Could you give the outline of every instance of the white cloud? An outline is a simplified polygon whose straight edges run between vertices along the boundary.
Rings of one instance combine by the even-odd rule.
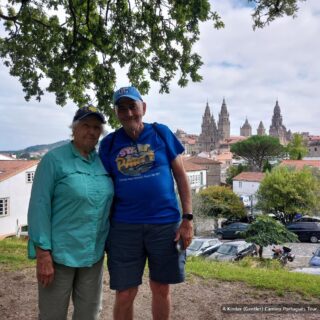
[[[220,1],[214,0],[213,9],[219,12],[227,26],[222,30],[214,30],[211,23],[202,24],[201,29],[201,38],[195,49],[203,58],[204,64],[200,70],[204,80],[200,83],[191,83],[187,88],[180,88],[172,82],[170,95],[159,95],[159,85],[153,83],[149,94],[145,97],[148,107],[145,121],[165,123],[174,130],[180,128],[191,133],[200,133],[202,117],[207,99],[217,121],[223,97],[225,98],[230,116],[232,134],[237,135],[247,115],[254,133],[261,119],[268,131],[274,107],[277,98],[281,108],[284,124],[293,131],[308,131],[312,134],[320,134],[319,122],[320,116],[320,98],[319,94],[320,82],[320,44],[317,39],[320,32],[320,0],[310,0],[300,3],[300,10],[296,19],[288,17],[277,20],[262,30],[252,31],[251,9],[247,6],[241,6],[243,1],[230,0]],[[0,149],[16,149],[35,144],[52,142],[70,137],[68,127],[76,107],[71,103],[63,108],[57,106],[53,95],[47,93],[40,103],[33,100],[28,103],[24,101],[22,89],[17,80],[9,76],[6,67],[0,66],[1,85],[0,92],[1,97],[0,104]],[[128,85],[124,69],[119,74],[117,86]]]

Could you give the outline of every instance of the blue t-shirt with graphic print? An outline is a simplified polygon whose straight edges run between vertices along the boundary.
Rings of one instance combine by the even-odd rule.
[[[184,148],[167,126],[160,124],[156,124],[156,131],[152,125],[144,123],[144,128],[139,137],[136,141],[132,140],[122,128],[108,135],[101,141],[99,152],[102,161],[106,169],[113,177],[115,193],[112,216],[113,221],[136,224],[139,223],[152,224],[171,223],[180,221],[180,214],[177,200],[174,188],[174,183],[170,164],[179,154],[183,153]]]

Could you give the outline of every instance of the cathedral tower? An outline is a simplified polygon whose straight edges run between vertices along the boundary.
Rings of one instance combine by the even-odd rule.
[[[266,132],[263,124],[261,120],[260,122],[257,130],[257,135],[262,136],[266,135]]]
[[[218,132],[216,124],[214,118],[211,114],[208,102],[207,102],[204,115],[203,114],[201,129],[201,133],[198,140],[199,146],[199,152],[204,151],[209,152],[217,148],[218,146]]]
[[[227,105],[226,107],[225,99],[223,99],[223,100],[220,113],[219,115],[218,128],[219,141],[222,141],[230,137],[230,125],[229,114],[227,110]]]
[[[252,128],[248,121],[247,117],[245,121],[245,122],[241,128],[240,126],[240,135],[246,137],[250,137],[252,134]]]
[[[288,140],[287,138],[289,134],[288,133],[285,126],[283,125],[280,107],[277,99],[274,109],[271,126],[270,125],[269,134],[271,136],[278,137],[281,144],[287,144]]]

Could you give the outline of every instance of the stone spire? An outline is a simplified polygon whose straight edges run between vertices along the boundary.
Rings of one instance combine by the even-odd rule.
[[[279,107],[278,99],[274,108],[274,111],[271,124],[269,131],[269,135],[272,136],[279,138],[280,143],[285,145],[288,142],[287,137],[287,132],[286,128],[283,124],[282,122],[283,120],[281,114],[280,105]]]
[[[245,122],[241,128],[240,126],[240,135],[246,137],[250,137],[252,134],[252,128],[248,121],[247,116]]]
[[[219,114],[218,128],[219,140],[220,141],[222,141],[230,137],[230,127],[229,112],[228,114],[226,103],[224,97],[223,100],[221,107],[221,110]]]
[[[211,116],[210,108],[208,102],[207,102],[204,114],[202,118],[201,133],[198,140],[199,150],[199,152],[204,151],[209,152],[217,148],[218,146],[218,132],[215,120],[213,116],[212,114]]]
[[[274,111],[272,119],[272,126],[276,128],[279,128],[284,125],[282,123],[283,120],[281,114],[280,106],[279,105],[278,101],[277,99],[276,104],[274,108]]]
[[[260,121],[257,131],[257,135],[261,136],[266,135],[265,127],[264,126],[262,121]]]

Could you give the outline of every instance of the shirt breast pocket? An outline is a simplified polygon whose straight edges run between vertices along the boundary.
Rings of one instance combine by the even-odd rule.
[[[63,175],[57,183],[56,189],[56,195],[60,195],[69,197],[69,198],[74,200],[78,199],[79,200],[88,198],[88,178],[89,176],[87,172],[79,170],[73,169],[65,170]]]

